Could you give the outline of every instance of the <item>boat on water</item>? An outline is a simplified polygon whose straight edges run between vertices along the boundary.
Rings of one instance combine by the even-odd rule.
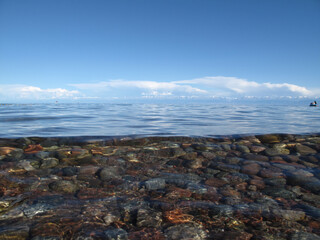
[[[315,101],[313,102],[311,102],[309,106],[316,107],[317,107],[317,102]]]

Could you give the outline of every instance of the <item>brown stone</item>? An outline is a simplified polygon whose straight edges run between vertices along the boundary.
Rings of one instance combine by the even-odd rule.
[[[99,167],[98,166],[88,165],[86,166],[81,166],[79,169],[79,175],[95,175],[99,169]]]
[[[6,155],[10,153],[17,148],[7,147],[0,147],[0,157],[2,155]]]
[[[245,174],[251,175],[255,175],[260,171],[261,167],[259,164],[255,163],[250,163],[252,164],[243,165],[241,168],[240,172],[244,173]]]
[[[275,178],[284,177],[284,174],[283,173],[278,171],[274,171],[273,169],[263,169],[259,172],[259,176],[263,177],[264,178]]]
[[[265,188],[265,184],[263,180],[261,179],[251,179],[250,182],[250,184],[255,186],[259,189],[263,189]]]
[[[256,145],[250,147],[250,148],[252,152],[257,153],[264,151],[266,148],[263,146],[254,146]]]
[[[228,183],[224,180],[217,178],[211,178],[205,181],[206,186],[207,185],[219,188],[220,187],[221,187],[227,184]]]
[[[86,188],[78,191],[77,196],[80,199],[95,199],[104,198],[110,196],[112,196],[112,194],[107,192],[105,189],[99,188]]]

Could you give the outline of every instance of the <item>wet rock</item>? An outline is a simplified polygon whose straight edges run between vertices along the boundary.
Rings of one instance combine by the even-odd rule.
[[[320,208],[315,207],[310,205],[304,204],[300,204],[296,207],[298,207],[304,210],[306,214],[318,220],[320,220]]]
[[[92,165],[89,165],[85,166],[81,166],[79,169],[79,175],[92,176],[96,174],[98,172],[99,168],[100,167]],[[116,170],[115,171],[116,173]]]
[[[266,156],[258,154],[246,153],[247,154],[243,154],[242,156],[244,159],[260,162],[265,162],[269,161],[269,158]]]
[[[26,160],[23,160],[19,162],[17,166],[27,171],[32,171],[36,169],[36,168],[31,165],[30,161]]]
[[[272,186],[270,187],[266,187],[263,191],[264,193],[268,195],[276,198],[277,197],[281,197],[287,199],[293,199],[295,198],[295,194],[292,192],[285,189],[281,187],[276,187]]]
[[[185,185],[191,182],[198,183],[203,179],[199,176],[195,174],[183,174],[167,173],[163,173],[161,178],[165,179],[165,182],[168,184],[173,184],[179,187],[185,187]]]
[[[266,144],[279,143],[280,141],[280,140],[277,135],[274,135],[269,134],[265,135],[256,136],[260,141],[261,143]]]
[[[318,152],[312,148],[305,145],[299,144],[298,143],[295,147],[295,150],[302,155],[315,154]]]
[[[224,179],[215,178],[211,178],[205,181],[206,186],[207,185],[215,187],[221,187],[227,184],[227,181],[223,180]]]
[[[0,230],[0,239],[6,240],[4,239],[20,240],[24,240],[28,239],[29,235],[29,227],[24,225],[19,225],[21,226],[13,226],[1,227]]]
[[[202,144],[195,144],[191,145],[191,147],[198,151],[206,151],[208,149],[206,145]]]
[[[205,186],[195,183],[191,183],[193,182],[189,183],[186,185],[186,189],[191,191],[191,192],[199,194],[203,194],[207,193],[207,188]]]
[[[50,157],[50,152],[42,151],[35,153],[35,157],[40,158],[38,159],[42,159]]]
[[[18,219],[24,217],[24,216],[23,212],[21,208],[17,207],[17,208],[10,209],[10,210],[0,214],[0,220],[6,221],[10,221]],[[6,210],[8,209],[4,209],[2,210]]]
[[[273,214],[276,218],[277,217],[284,219],[288,221],[299,221],[304,219],[306,214],[302,211],[287,210],[279,209],[275,209],[277,210],[273,210]]]
[[[144,182],[144,184],[147,190],[151,190],[164,189],[166,185],[166,183],[165,179],[159,178],[153,178],[155,179],[151,179]]]
[[[175,158],[180,157],[186,154],[186,152],[182,150],[184,149],[178,148],[163,148],[165,149],[161,149],[156,152],[156,153],[159,157],[170,158]]]
[[[284,178],[267,178],[266,180],[265,178],[265,182],[267,185],[274,186],[282,186],[286,185],[286,179]]]
[[[222,164],[218,163],[217,164],[211,165],[210,166],[222,171],[227,172],[239,172],[240,168],[238,165],[227,164],[221,163]]]
[[[295,233],[294,233],[287,239],[292,240],[320,240],[320,236],[317,235],[312,233],[304,232],[297,232]]]
[[[261,167],[259,164],[255,163],[250,163],[252,164],[243,165],[241,168],[241,172],[249,175],[255,175],[260,171]]]
[[[188,168],[197,169],[202,167],[202,160],[201,158],[197,158],[193,160],[184,160],[183,162],[183,166],[187,167]]]
[[[111,195],[111,194],[107,192],[103,189],[99,188],[83,188],[78,191],[76,195],[77,197],[78,198],[83,200],[90,199],[100,199],[105,198]]]
[[[59,180],[54,182],[50,184],[49,183],[49,188],[54,191],[60,192],[67,193],[71,194],[76,192],[78,190],[78,186],[74,183],[70,181],[64,180]]]
[[[77,174],[78,172],[78,168],[76,167],[66,167],[62,169],[62,172],[63,176],[73,176]]]
[[[256,186],[257,189],[264,189],[265,187],[265,182],[261,179],[252,179],[251,181],[250,179],[250,184]]]
[[[32,238],[30,239],[32,240],[62,240],[62,238],[58,236],[36,236]]]
[[[52,205],[44,203],[36,203],[23,209],[23,212],[26,217],[30,218],[34,217],[34,216],[48,211],[53,209],[54,207]]]
[[[320,204],[320,195],[318,195],[310,193],[304,193],[302,194],[301,192],[302,198],[303,200],[309,202],[313,203],[314,204]]]
[[[42,159],[40,167],[42,169],[51,168],[55,167],[59,164],[59,160],[55,158],[44,158],[46,159]]]
[[[225,205],[221,204],[222,205],[212,205],[210,211],[210,212],[213,216],[230,217],[234,214],[234,210],[235,211],[233,207],[229,205]]]
[[[137,226],[140,227],[160,227],[162,222],[162,213],[160,212],[158,212],[150,208],[142,208],[138,210],[137,215]]]
[[[184,223],[186,224],[181,224],[172,226],[168,228],[165,230],[165,234],[168,240],[187,240],[191,239],[196,240],[203,240],[207,239],[207,234],[205,230],[203,229],[201,225],[194,223]]]
[[[103,219],[106,225],[108,226],[113,223],[116,222],[120,221],[121,216],[119,212],[112,211],[114,212],[111,212],[107,214],[103,217]]]
[[[211,160],[215,158],[216,156],[216,154],[212,152],[204,152],[200,153],[203,154],[201,155],[207,159]]]
[[[101,179],[101,180],[106,181],[108,181],[114,179],[119,179],[120,177],[119,171],[117,167],[109,166],[111,167],[106,167],[101,170],[99,174]]]
[[[274,169],[276,168],[271,169],[271,168],[269,169],[265,168],[263,169],[259,172],[259,176],[263,178],[278,178],[283,177],[285,176],[280,169]]]
[[[110,240],[127,240],[128,238],[128,234],[124,229],[120,228],[115,228],[117,229],[111,229],[104,231],[105,239]]]
[[[262,152],[267,148],[263,146],[258,146],[254,145],[250,147],[251,151],[255,153],[259,153]]]
[[[265,149],[265,154],[269,156],[288,155],[290,154],[290,153],[289,149],[286,149],[284,145],[281,144],[277,145],[277,144],[275,145],[271,148],[269,148]]]
[[[244,153],[250,153],[250,150],[247,146],[243,145],[237,145],[236,148],[236,150],[241,152]]]

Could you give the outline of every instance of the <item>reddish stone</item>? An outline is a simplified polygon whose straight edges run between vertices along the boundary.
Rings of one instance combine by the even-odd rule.
[[[0,155],[6,155],[12,152],[12,151],[16,149],[17,148],[7,147],[0,147]]]
[[[104,198],[110,196],[112,196],[112,194],[108,193],[105,189],[101,188],[85,188],[87,189],[82,189],[77,193],[77,197],[80,199],[89,199],[96,198],[94,199],[100,198]]]
[[[184,189],[176,187],[172,187],[168,190],[170,191],[166,194],[166,197],[173,199],[175,199],[185,197],[191,197],[192,193],[191,191]]]
[[[237,190],[241,191],[245,191],[247,187],[248,184],[245,182],[241,182],[243,183],[236,184],[235,187]]]
[[[79,170],[79,175],[95,175],[99,169],[99,167],[97,166],[88,165],[86,166],[81,166]]]
[[[224,196],[227,197],[235,197],[240,198],[241,194],[236,190],[232,189],[223,189],[219,192]]]
[[[262,146],[252,146],[250,147],[251,151],[256,153],[264,151],[266,148]]]
[[[205,181],[206,186],[207,185],[219,188],[220,187],[225,186],[223,185],[227,184],[227,182],[221,179],[215,178],[211,178]]]
[[[308,223],[309,227],[313,228],[314,229],[320,229],[320,222],[318,221],[312,221]]]
[[[277,178],[284,177],[284,174],[282,172],[278,172],[273,169],[262,169],[259,174],[261,177],[266,178]]]
[[[151,228],[146,228],[142,230],[134,232],[130,232],[128,238],[130,240],[136,240],[147,239],[160,240],[164,240],[166,239],[162,232],[159,230]]]
[[[260,171],[261,167],[259,164],[255,163],[250,163],[252,164],[248,164],[243,166],[242,165],[241,172],[249,175],[255,175]]]
[[[43,147],[39,144],[35,145],[30,145],[25,149],[24,150],[25,153],[28,154],[33,154],[43,150]]]
[[[265,188],[265,184],[263,180],[261,179],[251,179],[250,182],[250,184],[255,186],[259,189],[263,189]]]
[[[224,232],[223,239],[226,240],[248,240],[252,239],[253,235],[253,234],[245,232],[226,232],[225,234]]]

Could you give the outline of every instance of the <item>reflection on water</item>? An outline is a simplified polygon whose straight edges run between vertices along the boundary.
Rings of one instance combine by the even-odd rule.
[[[164,135],[207,136],[237,134],[291,133],[303,133],[318,132],[320,128],[320,121],[319,108],[311,108],[304,104],[256,104],[252,103],[248,104],[223,103],[179,104],[132,104],[92,103],[90,104],[47,104],[13,105],[0,105],[0,137],[43,136],[105,136],[128,135]]]

